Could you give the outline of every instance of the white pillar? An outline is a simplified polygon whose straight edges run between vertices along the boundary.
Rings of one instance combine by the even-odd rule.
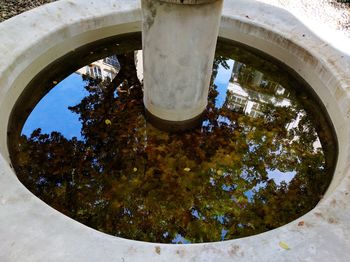
[[[221,15],[223,0],[142,0],[143,26],[142,38],[143,42],[144,86],[144,103],[150,120],[158,125],[167,129],[184,129],[198,123],[201,115],[207,106],[208,93]]]

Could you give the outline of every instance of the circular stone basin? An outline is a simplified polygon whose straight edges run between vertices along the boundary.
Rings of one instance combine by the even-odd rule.
[[[296,219],[311,210],[323,196],[332,178],[337,154],[337,142],[324,108],[308,86],[284,66],[254,50],[224,39],[218,41],[207,107],[201,125],[188,132],[172,133],[158,130],[146,121],[143,104],[142,73],[141,34],[134,34],[114,37],[76,50],[73,55],[68,55],[55,62],[41,72],[28,86],[14,108],[9,131],[12,135],[10,151],[13,165],[19,179],[31,192],[62,213],[88,226],[109,234],[135,240],[165,243],[195,243],[228,240],[261,233],[279,227]],[[59,83],[57,82],[72,68],[78,68],[85,63],[89,63],[78,71],[82,76],[75,73]],[[20,137],[21,124],[32,107],[40,100],[26,121]],[[67,111],[80,118],[74,120]],[[53,88],[42,100],[40,94],[46,93]],[[93,63],[96,58],[103,59]],[[34,89],[38,95],[33,97]]]
[[[10,114],[14,105],[26,86],[43,69],[67,53],[67,47],[71,54],[78,48],[92,42],[112,36],[141,30],[141,19],[140,4],[138,0],[123,1],[92,0],[87,3],[85,0],[61,0],[0,23],[1,41],[0,46],[0,118],[2,125],[0,125],[0,256],[3,261],[179,261],[331,261],[348,261],[350,226],[350,208],[348,204],[350,200],[350,114],[349,77],[350,59],[348,47],[350,42],[331,33],[306,19],[276,7],[252,0],[225,0],[219,35],[256,48],[269,54],[296,71],[313,89],[324,104],[332,122],[339,142],[339,154],[333,178],[329,187],[321,201],[309,212],[300,218],[277,229],[253,236],[226,241],[189,245],[174,245],[133,241],[108,235],[92,229],[63,215],[37,198],[22,185],[11,168],[7,143],[11,141],[11,133],[7,133]],[[341,45],[345,47],[342,52],[337,48]]]

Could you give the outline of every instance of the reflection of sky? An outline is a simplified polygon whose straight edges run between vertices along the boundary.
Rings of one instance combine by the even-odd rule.
[[[277,186],[280,186],[282,182],[284,182],[288,185],[297,174],[296,171],[283,172],[277,169],[273,170],[269,169],[266,169],[267,173],[268,179],[272,179]],[[254,196],[255,192],[258,192],[260,188],[264,188],[266,186],[266,182],[259,182],[253,189],[249,190],[248,190],[243,194],[247,197],[248,201],[252,201],[252,200]]]
[[[58,131],[67,138],[78,137],[76,138],[81,138],[81,124],[79,120],[79,116],[68,109],[68,106],[73,106],[78,104],[84,96],[85,96],[89,93],[84,89],[84,83],[81,76],[74,73],[62,81],[45,96],[36,106],[28,118],[22,130],[22,134],[29,136],[35,129],[40,128],[42,129],[42,133],[50,133],[53,131]]]
[[[74,73],[62,81],[54,88],[38,103],[26,122],[23,128],[22,133],[28,136],[37,128],[41,128],[43,133],[50,133],[53,131],[57,131],[64,135],[66,138],[70,138],[74,137],[81,138],[81,124],[79,120],[79,116],[68,109],[68,106],[73,106],[79,103],[88,93],[84,88],[85,83],[80,75]],[[216,107],[222,107],[225,101],[227,90],[231,76],[234,63],[234,60],[227,60],[227,64],[229,65],[229,69],[226,69],[220,65],[218,69],[218,73],[214,82],[217,87],[218,94],[216,102]],[[296,172],[282,172],[277,169],[273,170],[267,170],[269,179],[273,179],[276,185],[280,185],[283,180],[288,184],[292,180],[296,174]],[[224,123],[226,119],[219,119]],[[263,185],[261,185],[254,189],[257,189]],[[247,196],[252,193],[247,192]]]
[[[185,238],[180,234],[176,234],[176,235],[172,241],[173,244],[188,244],[191,242]]]
[[[81,76],[74,73],[62,81],[45,96],[36,106],[26,121],[21,133],[29,136],[35,129],[40,128],[42,129],[42,133],[46,133],[48,134],[54,131],[60,132],[64,136],[69,139],[73,137],[81,138],[80,132],[82,127],[77,114],[71,112],[68,108],[68,106],[73,106],[78,104],[84,96],[85,96],[89,93],[84,89],[84,83]],[[218,73],[215,82],[218,87],[217,107],[221,107],[224,103],[226,98],[226,93],[230,78],[234,61],[229,59],[227,62],[230,67],[228,70],[219,65]]]
[[[216,107],[220,109],[223,105],[226,99],[226,94],[229,83],[229,81],[231,77],[234,61],[230,59],[226,61],[229,66],[229,69],[226,69],[220,65],[218,69],[218,73],[215,79],[214,83],[217,87],[218,95],[216,99]]]
[[[277,169],[273,170],[267,169],[268,174],[268,178],[274,180],[274,181],[276,185],[280,185],[283,181],[287,183],[288,184],[296,175],[296,171],[284,172],[281,171]]]
[[[43,98],[37,105],[27,120],[23,128],[22,133],[28,136],[37,128],[41,128],[43,133],[50,133],[53,131],[58,131],[68,139],[74,137],[81,138],[81,124],[79,120],[79,116],[68,109],[68,106],[73,106],[79,103],[88,93],[84,88],[85,83],[80,75],[74,73],[62,81]],[[226,94],[232,72],[234,61],[232,60],[227,60],[227,64],[229,65],[229,69],[226,69],[220,65],[219,67],[217,76],[214,82],[219,93],[216,100],[216,105],[218,108],[223,106],[226,98]],[[293,179],[297,172],[282,172],[277,169],[273,170],[267,170],[269,179],[273,179],[277,186],[279,186],[283,180],[288,184]],[[250,190],[245,193],[248,199],[252,197],[253,193]],[[256,190],[265,185],[257,185]],[[220,119],[222,122],[226,122],[225,119]]]

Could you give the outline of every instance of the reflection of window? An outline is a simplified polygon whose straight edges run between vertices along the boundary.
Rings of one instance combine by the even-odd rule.
[[[100,67],[96,66],[89,66],[88,71],[88,73],[91,77],[96,78],[102,78],[102,72]]]
[[[105,78],[109,78],[111,81],[113,79],[113,75],[112,72],[108,71],[109,70],[104,70],[104,74]]]
[[[112,56],[110,56],[103,59],[103,62],[107,64],[111,65],[117,68],[119,67],[119,61],[118,61],[116,56],[114,55]]]
[[[244,106],[242,105],[237,104],[233,104],[230,108],[232,110],[238,112],[240,112],[244,110]]]
[[[249,115],[251,115],[249,116],[256,118],[254,117],[258,117],[264,115],[260,112],[253,110],[252,109]]]
[[[236,96],[233,96],[233,102],[243,105],[245,105],[247,100],[247,99]]]
[[[236,94],[232,94],[232,92],[228,98],[227,103],[227,107],[231,110],[238,112],[244,111],[248,100],[244,97]]]
[[[254,105],[252,107],[253,110],[261,110],[261,106],[262,108],[261,104],[257,103],[254,103]]]
[[[279,95],[283,95],[285,93],[285,89],[281,86],[280,85],[277,87],[276,94]]]

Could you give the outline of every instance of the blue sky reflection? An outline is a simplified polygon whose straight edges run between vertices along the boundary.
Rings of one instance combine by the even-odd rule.
[[[79,120],[79,116],[68,109],[69,106],[73,106],[79,103],[83,97],[89,94],[84,88],[85,84],[80,74],[73,73],[62,81],[45,96],[41,100],[36,106],[28,118],[22,130],[22,134],[30,136],[33,131],[38,128],[42,128],[42,133],[50,133],[54,131],[60,132],[64,136],[69,139],[73,137],[81,138],[81,124]]]

